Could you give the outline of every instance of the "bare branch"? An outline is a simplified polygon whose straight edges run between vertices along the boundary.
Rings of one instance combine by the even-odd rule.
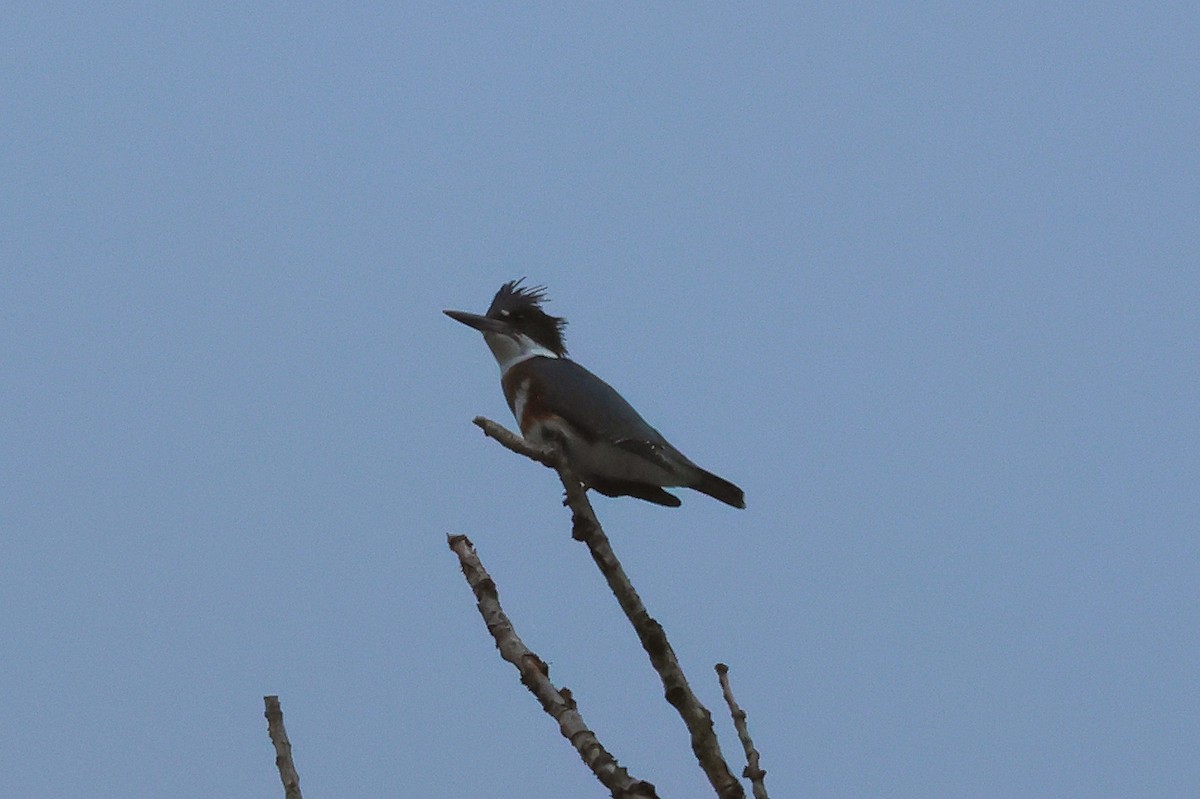
[[[733,722],[747,759],[747,765],[742,775],[750,780],[755,799],[769,799],[764,780],[766,773],[760,766],[760,757],[752,742],[746,720],[746,714],[737,703],[733,695],[728,676],[729,667],[723,663],[718,663],[715,667],[725,700],[730,710]]]
[[[481,416],[474,418],[473,423],[482,429],[485,435],[496,440],[511,451],[525,456],[550,468],[555,468],[556,460],[554,450],[535,446],[498,423]]]
[[[291,745],[284,725],[282,711],[278,696],[264,696],[265,714],[268,724],[268,733],[276,751],[276,763],[285,791],[285,799],[302,799],[298,774],[293,763]]]
[[[714,731],[711,714],[694,694],[660,624],[650,616],[615,555],[587,497],[585,488],[573,474],[567,461],[558,451],[534,447],[498,424],[482,417],[473,420],[485,433],[511,450],[557,470],[566,492],[565,504],[572,510],[572,536],[587,545],[592,556],[637,634],[663,684],[666,699],[679,713],[689,732],[693,752],[720,799],[744,799],[744,790],[724,759]]]
[[[657,799],[654,785],[631,776],[602,745],[591,730],[587,728],[568,689],[555,687],[548,677],[549,667],[541,658],[524,645],[501,606],[495,584],[481,563],[473,545],[465,535],[450,535],[448,539],[449,548],[458,556],[463,573],[477,600],[477,606],[494,640],[502,658],[515,666],[520,674],[522,683],[532,692],[546,712],[557,721],[561,733],[577,751],[586,765],[616,799]]]

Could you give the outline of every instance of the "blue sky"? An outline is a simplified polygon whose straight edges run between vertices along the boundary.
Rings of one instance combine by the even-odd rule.
[[[599,796],[604,794],[492,647],[444,537],[471,536],[521,631],[621,763],[671,797],[705,793],[682,727],[584,549],[570,538],[554,475],[484,440],[469,420],[480,413],[511,425],[492,360],[479,336],[442,316],[443,307],[482,311],[502,281],[523,275],[548,287],[574,357],[612,383],[686,454],[746,489],[745,512],[686,491],[680,510],[599,497],[596,508],[650,610],[663,624],[735,763],[737,749],[711,666],[726,661],[776,796],[1014,797],[1187,796],[1200,792],[1200,543],[1200,314],[1200,14],[1187,4],[911,5],[370,5],[341,9],[305,4],[8,6],[0,26],[0,340],[0,795],[271,796],[280,790],[261,712],[263,694],[280,693],[305,792],[313,796]]]

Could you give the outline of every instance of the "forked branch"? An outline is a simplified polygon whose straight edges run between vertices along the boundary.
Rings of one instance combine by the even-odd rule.
[[[483,417],[475,417],[474,423],[507,448],[556,470],[562,482],[566,495],[565,504],[572,510],[572,536],[587,545],[592,556],[637,634],[663,684],[666,700],[678,711],[688,730],[693,753],[720,799],[744,799],[744,789],[730,769],[722,754],[713,727],[712,716],[693,692],[661,625],[650,616],[612,549],[609,541],[596,517],[584,488],[558,450],[533,446],[495,422]]]

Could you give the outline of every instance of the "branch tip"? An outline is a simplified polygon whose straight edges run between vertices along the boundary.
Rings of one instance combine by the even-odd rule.
[[[733,695],[728,676],[729,666],[719,662],[715,667],[722,691],[747,760],[747,764],[741,775],[750,781],[755,799],[768,799],[764,779],[767,772],[760,767],[760,756],[751,739],[746,720],[746,713],[737,703]]]
[[[278,695],[269,695],[264,697],[265,710],[264,715],[268,723],[268,733],[276,752],[276,763],[285,792],[285,799],[302,799],[298,776],[292,756],[292,748],[284,724],[280,702]]]

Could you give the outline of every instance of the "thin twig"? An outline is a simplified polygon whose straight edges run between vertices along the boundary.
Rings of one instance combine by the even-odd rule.
[[[760,755],[754,746],[748,729],[745,712],[737,703],[733,695],[728,676],[729,667],[723,663],[717,663],[715,668],[724,697],[730,711],[735,728],[744,750],[747,761],[743,776],[750,780],[755,799],[769,799],[764,780],[766,773],[760,766]]]
[[[584,722],[573,697],[568,689],[555,687],[548,677],[549,666],[523,643],[500,604],[497,588],[482,564],[473,545],[465,535],[450,535],[448,539],[449,548],[457,555],[465,577],[477,600],[477,607],[495,641],[501,657],[517,668],[523,684],[532,692],[546,712],[557,721],[561,733],[577,751],[584,762],[602,784],[618,799],[658,799],[653,785],[631,776],[603,746]]]
[[[284,725],[281,707],[278,696],[271,695],[264,697],[266,719],[268,723],[268,733],[276,751],[276,763],[285,792],[285,799],[302,799],[298,773],[293,762],[291,745]]]
[[[722,754],[714,731],[712,717],[693,692],[661,625],[650,616],[615,555],[587,497],[585,488],[573,474],[567,461],[557,450],[534,447],[500,425],[483,417],[476,417],[473,422],[487,434],[511,450],[556,470],[566,491],[565,503],[572,511],[572,536],[587,545],[592,556],[637,634],[663,684],[666,699],[679,713],[689,732],[693,752],[720,799],[744,799],[744,789],[730,769]]]

